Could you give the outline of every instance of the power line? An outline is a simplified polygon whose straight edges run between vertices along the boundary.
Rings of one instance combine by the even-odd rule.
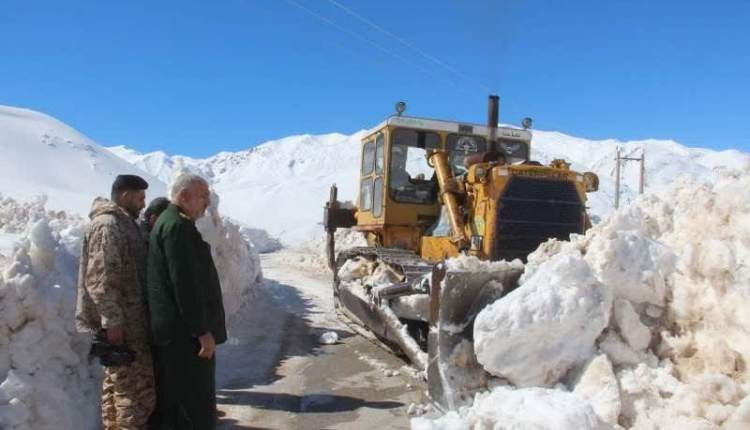
[[[318,19],[342,32],[346,33],[347,35],[352,36],[364,41],[379,50],[398,59],[409,63],[406,59],[402,57],[390,50],[374,42],[355,32],[349,30],[337,24],[333,21],[318,13],[293,0],[284,0],[288,3],[302,10]]]
[[[480,82],[473,79],[432,55],[427,53],[401,37],[386,29],[369,19],[363,16],[335,0],[326,0],[330,3],[374,29],[392,38],[421,56],[443,68],[449,72],[465,81],[474,83],[487,92],[491,91],[489,87]]]
[[[442,79],[431,70],[419,64],[413,62],[391,50],[365,37],[360,34],[347,29],[339,25],[332,20],[313,10],[301,4],[294,0],[284,0],[285,2],[303,11],[330,26],[348,35],[363,41],[382,52],[404,63],[416,68],[429,77],[436,79],[440,79],[458,88],[461,88],[456,81],[446,79]],[[466,92],[470,94],[472,92]]]

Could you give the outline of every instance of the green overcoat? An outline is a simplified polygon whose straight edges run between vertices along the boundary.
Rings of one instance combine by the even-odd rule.
[[[148,271],[147,277],[151,335],[153,344],[163,346],[175,341],[182,341],[211,332],[217,344],[226,342],[225,318],[219,278],[211,254],[210,245],[203,240],[193,221],[174,204],[170,204],[158,219],[151,232],[149,240]]]

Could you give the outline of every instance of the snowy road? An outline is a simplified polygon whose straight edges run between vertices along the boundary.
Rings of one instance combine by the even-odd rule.
[[[217,364],[217,392],[220,414],[220,428],[271,429],[408,429],[407,407],[412,403],[425,403],[424,384],[412,376],[402,361],[354,333],[335,318],[332,305],[328,275],[293,266],[294,255],[287,250],[262,256],[262,266],[266,280],[259,296],[240,313],[240,317],[229,325],[233,342],[220,348]],[[334,345],[319,345],[318,337],[325,331],[336,331],[341,342]]]

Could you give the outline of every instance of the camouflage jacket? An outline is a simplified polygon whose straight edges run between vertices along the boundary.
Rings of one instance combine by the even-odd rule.
[[[80,331],[90,331],[119,325],[124,327],[127,339],[136,341],[148,339],[148,327],[143,282],[145,278],[147,246],[135,221],[126,211],[107,199],[97,198],[94,202],[89,216],[91,220],[85,234],[80,261],[76,313],[76,328]]]

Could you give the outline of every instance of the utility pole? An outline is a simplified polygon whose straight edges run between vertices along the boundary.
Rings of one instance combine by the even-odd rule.
[[[620,187],[620,159],[621,161],[620,152],[620,147],[618,146],[616,150],[616,154],[615,181],[615,200],[614,204],[616,209],[620,208],[619,207]]]
[[[643,147],[641,152],[640,165],[640,173],[639,190],[639,194],[643,194],[644,193],[645,181],[645,147]]]
[[[643,194],[645,186],[645,148],[641,148],[641,157],[622,157],[620,147],[617,147],[616,153],[615,180],[615,208],[618,209],[620,201],[620,191],[621,161],[640,161],[639,189],[639,194]]]

